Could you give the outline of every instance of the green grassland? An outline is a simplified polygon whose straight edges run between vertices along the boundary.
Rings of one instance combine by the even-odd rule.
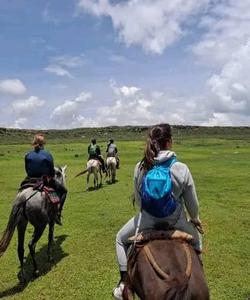
[[[85,192],[86,182],[85,176],[73,179],[73,176],[85,167],[87,143],[65,138],[60,144],[48,142],[47,149],[53,153],[57,165],[67,164],[67,185],[69,192],[63,215],[63,227],[55,227],[54,262],[51,266],[46,260],[47,230],[37,244],[37,257],[42,275],[34,281],[31,276],[31,260],[28,253],[27,244],[32,234],[32,226],[28,227],[26,238],[26,273],[30,283],[23,289],[19,288],[16,275],[18,271],[17,238],[15,234],[7,252],[0,259],[0,298],[9,299],[68,299],[101,300],[112,299],[111,292],[119,277],[115,253],[115,236],[120,227],[138,210],[131,205],[132,181],[134,165],[141,157],[144,145],[142,141],[143,130],[134,141],[117,141],[121,159],[121,168],[118,172],[118,181],[115,185],[104,184],[102,188],[96,191]],[[250,183],[250,141],[247,135],[242,136],[235,134],[236,140],[228,131],[227,138],[214,138],[213,135],[205,138],[191,136],[184,138],[176,130],[174,149],[178,155],[178,159],[188,164],[193,175],[200,201],[201,218],[205,226],[204,245],[204,266],[211,293],[211,300],[230,300],[245,299],[250,296],[250,249],[249,224],[250,214],[249,205]],[[0,147],[0,232],[4,230],[18,186],[24,175],[23,156],[29,149],[29,140],[20,145],[10,144],[2,140]],[[103,152],[107,143],[100,142]],[[108,134],[99,139],[105,141]]]

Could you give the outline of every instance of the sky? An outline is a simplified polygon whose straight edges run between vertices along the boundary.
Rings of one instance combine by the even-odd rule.
[[[87,127],[135,125],[149,125],[164,122],[176,125],[227,126],[250,126],[250,0],[107,0],[12,0],[8,1],[0,0],[0,127],[44,129],[59,129]]]

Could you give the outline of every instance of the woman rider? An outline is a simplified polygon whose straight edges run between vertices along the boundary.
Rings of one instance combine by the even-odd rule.
[[[139,224],[139,231],[156,228],[159,223],[177,229],[181,230],[190,234],[194,237],[194,247],[200,254],[201,250],[201,239],[199,233],[194,225],[201,226],[201,223],[199,217],[199,206],[194,183],[192,176],[186,164],[177,161],[171,166],[170,171],[173,188],[172,189],[175,198],[179,203],[179,204],[173,213],[167,217],[161,218],[157,218],[151,215],[143,209],[141,211],[141,220],[138,225],[139,214],[132,218],[121,228],[116,237],[116,252],[121,278],[116,288],[114,288],[113,293],[114,298],[118,300],[122,300],[122,294],[124,286],[124,282],[127,276],[127,251],[129,246],[128,242],[128,238],[135,234],[136,228]],[[136,202],[141,206],[141,201],[139,189],[143,174],[144,174],[154,166],[154,164],[166,162],[176,156],[174,152],[171,151],[172,145],[172,136],[170,124],[160,124],[152,127],[149,131],[143,160],[136,165],[134,175],[134,194]],[[189,216],[190,220],[188,221],[185,211],[185,208]]]
[[[21,187],[26,184],[36,179],[40,179],[45,176],[48,178],[47,185],[53,188],[57,193],[60,199],[60,205],[58,214],[55,220],[58,225],[62,225],[61,220],[61,214],[66,197],[67,193],[67,189],[64,186],[54,179],[55,172],[54,167],[53,157],[49,152],[44,149],[45,140],[44,135],[39,133],[35,135],[32,145],[34,149],[29,152],[25,155],[25,168],[27,175],[26,179],[21,183]]]

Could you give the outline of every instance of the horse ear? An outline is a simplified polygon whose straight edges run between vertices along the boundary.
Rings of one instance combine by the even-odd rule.
[[[67,168],[67,165],[66,165],[62,167],[62,168],[64,172]]]

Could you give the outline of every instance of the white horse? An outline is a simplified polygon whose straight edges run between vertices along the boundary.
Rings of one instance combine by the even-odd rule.
[[[108,176],[111,183],[115,183],[116,174],[117,162],[116,157],[107,157],[107,162],[106,160],[107,166]]]
[[[100,186],[102,185],[102,174],[101,163],[96,159],[92,159],[87,162],[87,191],[89,188],[89,178],[92,173],[94,176],[94,188],[96,189]],[[99,182],[99,178],[98,174],[100,174],[100,184]]]
[[[94,188],[96,189],[102,185],[102,170],[100,161],[96,159],[90,159],[87,163],[86,169],[83,171],[82,171],[75,176],[76,177],[80,176],[86,173],[87,173],[87,183],[86,190],[89,190],[89,179],[91,174],[95,175],[94,176]],[[99,178],[98,174],[100,174],[100,181],[99,183]]]

